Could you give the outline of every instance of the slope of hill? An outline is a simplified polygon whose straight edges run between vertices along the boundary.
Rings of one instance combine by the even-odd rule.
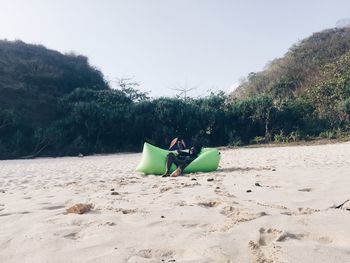
[[[38,124],[45,123],[51,120],[55,112],[55,102],[57,98],[72,91],[77,88],[96,89],[107,89],[108,87],[100,71],[90,66],[86,57],[74,55],[64,55],[56,51],[50,50],[42,46],[27,44],[21,41],[12,41],[0,40],[0,109],[11,110],[22,116],[24,121]]]
[[[255,73],[251,72],[248,76],[233,93],[232,96],[236,98],[243,99],[259,95],[268,95],[278,102],[299,97],[305,94],[306,91],[319,85],[321,80],[329,78],[331,76],[323,73],[330,67],[335,67],[340,63],[344,63],[344,57],[350,50],[350,28],[340,28],[330,29],[316,33],[291,47],[284,57],[276,59],[269,63],[263,71]]]

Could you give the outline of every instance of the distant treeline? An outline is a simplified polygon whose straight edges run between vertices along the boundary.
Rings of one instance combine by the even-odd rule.
[[[161,147],[167,147],[171,138],[181,134],[189,141],[199,141],[208,146],[239,145],[274,141],[281,142],[295,141],[313,136],[317,136],[326,131],[340,131],[346,129],[349,122],[334,122],[334,120],[322,119],[317,116],[314,106],[309,101],[297,100],[284,101],[281,105],[275,105],[270,97],[256,97],[243,100],[232,100],[223,93],[214,93],[204,98],[194,99],[167,98],[149,99],[146,95],[134,89],[112,90],[91,90],[82,88],[75,90],[59,99],[56,106],[56,119],[46,126],[33,126],[29,124],[13,111],[5,110],[0,110],[0,158],[12,158],[36,156],[40,155],[49,156],[55,156],[102,153],[110,153],[120,151],[140,151],[143,143],[147,141]],[[348,120],[350,112],[346,112]],[[324,133],[326,137],[333,136]]]

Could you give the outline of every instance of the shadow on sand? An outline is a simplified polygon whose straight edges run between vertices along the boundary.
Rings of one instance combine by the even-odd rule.
[[[230,172],[243,171],[247,172],[245,171],[253,171],[270,170],[270,168],[254,167],[227,167],[225,168],[221,168],[217,169],[216,173],[217,172],[221,173],[226,172]]]

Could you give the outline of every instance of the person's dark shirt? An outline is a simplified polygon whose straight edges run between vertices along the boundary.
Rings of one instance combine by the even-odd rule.
[[[180,152],[178,149],[177,154],[178,152],[177,157],[177,158],[182,161],[191,162],[197,158],[198,154],[191,154],[188,149],[187,151],[181,150]]]

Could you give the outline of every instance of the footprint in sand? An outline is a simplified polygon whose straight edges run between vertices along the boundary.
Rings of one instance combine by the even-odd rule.
[[[195,183],[181,183],[180,189],[181,188],[187,188],[185,187],[189,188],[192,188],[196,186],[201,185],[197,182],[193,182]]]
[[[16,213],[18,214],[28,214],[32,213],[28,211],[25,211],[21,212]]]
[[[78,232],[74,232],[69,234],[68,234],[63,237],[65,238],[75,240],[76,240],[81,237],[78,235]]]
[[[83,224],[83,220],[78,219],[74,219],[71,221],[71,225],[76,226],[81,226]]]
[[[55,210],[64,208],[66,207],[62,205],[58,205],[56,206],[50,206],[42,208],[45,210]]]
[[[217,195],[229,198],[236,198],[236,196],[228,191],[227,191],[225,187],[221,182],[222,181],[218,181],[216,185],[213,186],[215,187],[214,191]]]
[[[309,192],[313,189],[311,188],[301,188],[303,189],[298,189],[298,191],[307,192]]]
[[[274,261],[272,257],[272,255],[267,255],[262,251],[261,246],[257,243],[253,241],[249,241],[248,245],[250,249],[252,254],[255,258],[255,261],[253,262],[260,263],[273,263]]]
[[[211,200],[213,201],[209,201],[199,202],[198,205],[204,207],[208,208],[215,207],[221,204],[221,202],[217,200]]]
[[[172,187],[162,187],[159,192],[162,193],[163,193],[172,189]]]
[[[283,234],[279,236],[279,238],[275,241],[279,242],[283,242],[290,239],[294,239],[299,240],[303,238],[304,236],[304,234],[295,234],[287,232],[284,232]]]
[[[262,246],[265,246],[275,241],[278,242],[283,242],[290,239],[294,239],[299,240],[301,239],[306,235],[302,234],[294,234],[287,231],[284,232],[280,230],[276,229],[272,229],[270,228],[266,230],[264,228],[260,228],[259,233],[260,231],[260,235],[258,243]]]
[[[298,208],[298,212],[293,213],[296,215],[310,215],[320,211],[319,209],[307,208]]]
[[[257,242],[249,241],[248,245],[254,257],[256,262],[263,263],[270,263],[278,261],[276,254],[279,252],[280,246],[277,246],[275,242],[283,242],[289,239],[295,239],[300,240],[305,235],[301,234],[295,234],[288,232],[284,232],[280,230],[276,229],[270,228],[266,230],[265,228],[260,228],[259,233],[259,239]]]
[[[0,217],[5,216],[14,215],[11,213],[3,213],[5,214],[0,214]]]
[[[52,203],[47,202],[42,202],[37,204],[42,205],[48,205]]]
[[[223,225],[218,226],[214,231],[221,231],[225,232],[230,230],[230,229],[234,227],[234,225],[245,222],[254,220],[263,216],[264,216],[268,215],[264,212],[256,213],[251,213],[247,211],[239,209],[239,208],[231,206],[226,206],[221,210],[221,214],[225,215],[227,217],[226,218]]]
[[[288,210],[288,208],[286,206],[274,204],[269,204],[257,202],[256,204],[262,206],[271,208],[278,209]]]
[[[178,206],[182,206],[180,207],[185,206],[188,204],[184,201],[179,201],[174,205]]]
[[[175,254],[175,252],[171,250],[155,249],[144,249],[132,254],[135,254],[129,258],[127,262],[131,263],[134,262],[175,262],[177,261],[173,258]]]
[[[277,240],[275,239],[283,232],[280,230],[274,229],[268,228],[270,229],[265,230],[265,228],[260,228],[259,232],[260,234],[259,241],[258,239],[258,244],[261,246],[265,246],[273,241]]]
[[[127,209],[121,208],[117,208],[113,210],[116,212],[122,212],[124,214],[133,214],[135,213],[142,212],[137,209]]]
[[[290,216],[294,215],[293,214],[292,212],[286,211],[287,212],[282,212],[279,214]]]
[[[18,214],[16,215],[20,214],[25,215],[25,214],[29,214],[32,213],[28,211],[24,211],[22,212],[12,213],[8,213],[0,214],[0,217],[5,216],[13,215]]]
[[[321,244],[329,244],[333,242],[334,241],[330,238],[325,236],[323,236],[319,238],[318,237],[317,242],[319,242]]]
[[[181,227],[186,228],[193,228],[198,226],[199,225],[201,224],[195,223],[183,223],[182,222]]]

